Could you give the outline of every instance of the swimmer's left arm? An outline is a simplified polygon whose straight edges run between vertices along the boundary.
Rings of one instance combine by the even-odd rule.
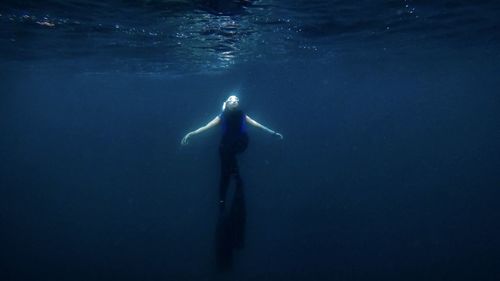
[[[262,129],[271,134],[277,136],[281,138],[279,139],[283,139],[283,137],[281,134],[274,131],[259,123],[251,118],[247,115],[246,116],[246,122],[251,125],[258,128]]]

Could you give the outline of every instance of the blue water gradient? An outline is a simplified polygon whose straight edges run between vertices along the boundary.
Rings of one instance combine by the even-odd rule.
[[[489,1],[169,1],[1,1],[0,8],[0,281],[179,280],[329,280],[500,281],[500,208],[498,202],[500,195],[500,63],[497,1]],[[283,134],[283,141],[249,126],[250,146],[238,160],[245,186],[247,217],[245,249],[235,253],[233,271],[217,273],[214,244],[218,209],[219,160],[217,151],[221,130],[215,129],[193,137],[188,146],[180,146],[181,138],[219,115],[222,103],[233,90],[239,89],[240,103],[250,117]]]

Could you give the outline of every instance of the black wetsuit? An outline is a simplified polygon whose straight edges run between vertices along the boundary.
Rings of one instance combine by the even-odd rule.
[[[223,130],[219,148],[220,161],[221,165],[221,173],[219,195],[219,199],[221,204],[221,208],[224,208],[224,203],[226,199],[226,194],[230,183],[231,175],[235,176],[237,187],[237,189],[241,189],[243,184],[239,173],[236,155],[245,151],[248,145],[248,135],[246,131],[246,116],[243,111],[236,109],[231,110],[227,109],[220,115]]]
[[[236,156],[246,150],[248,143],[248,136],[246,130],[246,116],[243,111],[236,109],[231,110],[227,109],[220,115],[222,127],[222,137],[220,142],[219,151],[221,167],[221,171],[219,195],[219,218],[216,230],[216,258],[218,270],[225,271],[231,269],[233,262],[233,250],[244,248],[246,217],[246,210],[244,194],[244,185],[238,167]],[[232,177],[235,181],[235,189],[232,198],[226,198]],[[226,201],[229,202],[228,206],[228,210],[226,210]]]

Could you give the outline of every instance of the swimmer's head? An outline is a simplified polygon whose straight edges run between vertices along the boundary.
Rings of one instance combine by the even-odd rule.
[[[223,103],[222,109],[223,111],[227,109],[232,110],[238,107],[239,105],[239,99],[237,96],[233,95],[230,95],[227,100]]]

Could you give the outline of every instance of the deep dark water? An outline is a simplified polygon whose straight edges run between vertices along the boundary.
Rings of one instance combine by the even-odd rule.
[[[495,280],[498,276],[498,197],[499,139],[497,82],[498,64],[487,58],[472,56],[411,61],[389,56],[378,59],[339,59],[335,65],[311,62],[263,65],[246,65],[224,74],[194,75],[174,79],[117,74],[40,73],[21,70],[2,73],[1,146],[1,272],[4,280],[209,280],[221,278],[244,280],[335,280]],[[227,91],[241,85],[241,99],[249,115],[284,134],[286,139],[279,141],[252,129],[250,147],[241,160],[242,175],[246,180],[248,215],[246,248],[236,255],[234,272],[219,275],[214,272],[213,236],[215,231],[218,170],[216,152],[218,136],[216,130],[194,138],[189,146],[181,148],[179,142],[183,134],[210,120],[217,113]]]
[[[492,1],[434,1],[361,1],[355,5],[347,1],[299,1],[295,2],[247,1],[235,9],[230,5],[218,10],[202,1],[115,1],[108,3],[54,0],[43,3],[6,1],[0,5],[0,241],[0,281],[58,280],[500,280],[500,211],[498,206],[500,159],[499,89],[500,57],[498,51],[498,6]],[[241,174],[244,179],[247,216],[245,249],[235,253],[233,271],[217,273],[215,259],[219,165],[217,151],[220,131],[216,129],[193,138],[187,147],[179,146],[182,136],[214,118],[231,90],[239,88],[242,106],[251,117],[285,135],[283,141],[251,128],[249,149],[240,157]]]

